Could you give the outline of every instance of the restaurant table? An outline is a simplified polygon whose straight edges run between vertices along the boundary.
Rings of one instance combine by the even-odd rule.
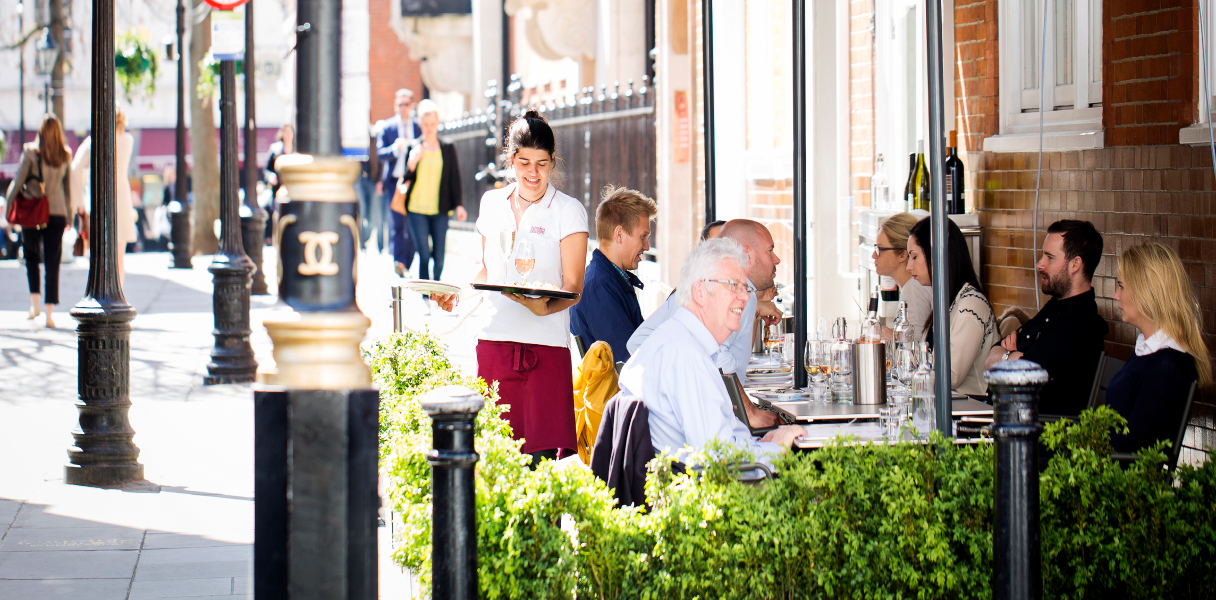
[[[834,424],[831,425],[807,426],[808,434],[794,439],[792,446],[797,450],[812,450],[821,448],[840,435],[849,435],[856,436],[854,440],[845,444],[864,444],[885,445],[890,442],[882,438],[877,426],[872,424]],[[992,438],[988,437],[980,438],[956,438],[952,440],[955,445],[973,445],[993,442]],[[927,444],[926,440],[913,440],[909,439],[905,442]]]
[[[818,404],[805,401],[795,401],[793,402],[773,402],[773,405],[779,407],[795,416],[798,421],[808,423],[849,421],[861,419],[878,419],[878,410],[886,404],[859,405],[855,404]],[[952,399],[952,416],[957,417],[992,417],[993,407],[972,398]]]

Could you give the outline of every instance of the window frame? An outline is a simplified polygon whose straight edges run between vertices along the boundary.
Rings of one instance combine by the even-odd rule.
[[[1047,35],[1046,50],[1047,85],[1043,93],[1044,104],[1051,107],[1064,106],[1070,101],[1072,108],[1054,108],[1042,114],[1044,134],[1043,144],[1044,150],[1068,150],[1103,148],[1102,107],[1102,72],[1093,73],[1093,67],[1101,65],[1101,31],[1093,32],[1095,16],[1090,9],[1102,11],[1102,0],[1073,0],[1073,83],[1063,86],[1053,85],[1056,74],[1056,34]],[[999,135],[984,139],[984,150],[998,152],[1037,151],[1040,116],[1037,105],[1039,89],[1024,89],[1024,40],[1025,24],[1022,17],[1027,3],[1006,1],[998,4],[999,66]],[[1036,26],[1042,22],[1042,12],[1047,3],[1035,3]],[[1052,15],[1047,24],[1054,29],[1056,20]],[[1042,61],[1043,57],[1035,51],[1035,61]],[[1099,14],[1096,18],[1099,27],[1102,22]],[[1035,30],[1036,39],[1043,34]]]

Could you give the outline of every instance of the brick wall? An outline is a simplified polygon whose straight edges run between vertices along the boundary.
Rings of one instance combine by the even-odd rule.
[[[369,68],[371,88],[371,114],[369,118],[371,123],[390,117],[394,114],[393,103],[395,91],[404,87],[414,91],[416,100],[422,98],[422,84],[420,74],[420,63],[410,59],[407,47],[401,42],[389,24],[392,18],[391,2],[400,0],[369,0],[370,30]]]
[[[1194,122],[1197,67],[1194,1],[1108,0],[1104,3],[1103,49],[1104,149],[1044,153],[1037,240],[1032,239],[1037,153],[966,153],[968,202],[979,209],[984,232],[982,278],[998,316],[1014,308],[1034,315],[1037,290],[1034,265],[1047,225],[1062,218],[1090,220],[1104,236],[1105,251],[1094,280],[1100,311],[1112,329],[1106,344],[1107,354],[1123,360],[1133,354],[1136,330],[1121,322],[1114,299],[1117,256],[1125,247],[1152,240],[1172,246],[1181,256],[1199,296],[1206,341],[1211,349],[1216,343],[1216,185],[1209,148],[1177,145],[1179,129]],[[997,132],[996,78],[995,45],[996,14],[992,1],[956,7],[956,41],[962,88],[973,80],[981,91],[961,93],[958,127],[967,147],[976,149],[981,138]],[[1216,445],[1216,390],[1208,389],[1196,401],[1184,445],[1183,461],[1201,460],[1200,448]]]
[[[849,0],[849,7],[849,135],[850,173],[849,184],[856,206],[870,206],[869,179],[873,173],[874,161],[874,91],[873,70],[874,44],[874,0]]]
[[[998,57],[997,0],[984,0],[978,1],[956,0],[954,11],[956,127],[960,153],[975,151],[982,147],[982,138],[996,134],[999,126],[998,103]]]
[[[1194,0],[1144,0],[1133,2],[1111,0],[1105,3],[1103,35],[1103,120],[1106,147],[1177,144],[1179,130],[1195,121],[1198,73],[1197,34],[1198,8]]]

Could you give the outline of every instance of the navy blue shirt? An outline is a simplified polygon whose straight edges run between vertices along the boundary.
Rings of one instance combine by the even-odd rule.
[[[1198,375],[1193,356],[1171,348],[1164,348],[1150,354],[1131,357],[1109,383],[1106,396],[1106,403],[1128,420],[1129,434],[1111,434],[1112,447],[1118,452],[1136,452],[1158,440],[1168,440],[1172,445],[1183,419],[1191,384],[1197,380]]]
[[[633,288],[643,288],[643,284],[637,276],[616,266],[596,248],[586,269],[583,291],[580,300],[571,310],[570,328],[572,333],[579,336],[588,348],[596,341],[603,340],[611,346],[615,361],[623,362],[628,360],[630,355],[626,345],[630,337],[643,321],[638,301]]]

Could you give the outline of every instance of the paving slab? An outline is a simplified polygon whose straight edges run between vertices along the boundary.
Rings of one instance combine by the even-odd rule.
[[[233,577],[223,577],[221,578],[162,580],[137,580],[131,587],[129,600],[155,600],[163,598],[172,598],[206,596],[231,596],[233,589]]]
[[[0,580],[0,600],[126,600],[131,582],[125,579],[118,579]]]
[[[146,581],[175,580],[200,578],[247,577],[252,575],[252,560],[237,560],[233,561],[216,561],[200,563],[176,563],[141,566],[135,574],[135,582]]]
[[[133,576],[140,552],[131,550],[97,550],[84,552],[72,551],[0,552],[0,579],[80,579],[123,578],[128,580]]]
[[[41,551],[58,550],[62,551],[115,550],[139,550],[144,537],[144,531],[125,527],[104,527],[58,528],[14,528],[0,543],[0,551]]]
[[[252,535],[249,535],[247,540],[243,542],[237,542],[221,539],[214,539],[210,537],[176,533],[166,533],[148,532],[143,545],[144,550],[183,548],[195,548],[202,547],[243,545],[252,543]]]
[[[24,501],[14,500],[10,500],[0,499],[0,526],[6,526],[11,525]]]
[[[252,561],[253,553],[253,545],[234,545],[225,546],[146,550],[141,553],[140,564],[141,569],[145,568],[150,565],[166,565],[188,563],[195,564],[209,562],[240,561]]]

